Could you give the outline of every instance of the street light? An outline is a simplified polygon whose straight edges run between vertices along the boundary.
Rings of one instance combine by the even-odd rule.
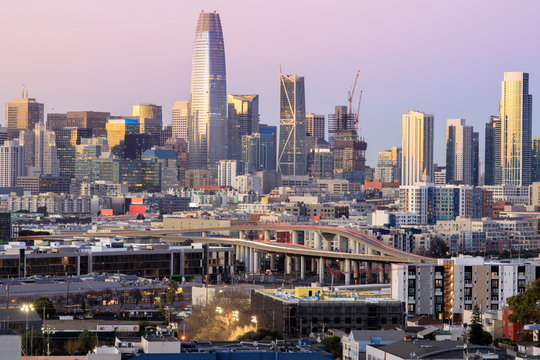
[[[29,312],[33,311],[34,309],[33,305],[31,304],[26,304],[22,306],[21,310],[26,313],[26,349],[27,353],[29,350],[28,345],[28,341],[29,323],[28,324],[29,317]]]
[[[223,309],[222,308],[218,306],[217,308],[216,306],[216,313],[222,314],[223,313]]]
[[[251,315],[251,322],[255,324],[256,329],[258,329],[258,323],[257,316],[253,315],[252,317]]]
[[[239,322],[239,312],[238,310],[234,310],[232,313],[232,320],[237,322],[238,320]]]
[[[42,332],[47,334],[47,356],[50,356],[50,336],[51,332],[53,334],[55,333],[55,329],[49,324],[47,324],[42,326]]]

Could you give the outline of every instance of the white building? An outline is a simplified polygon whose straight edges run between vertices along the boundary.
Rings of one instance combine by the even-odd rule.
[[[415,185],[405,186],[400,186],[400,211],[404,212],[417,214],[419,219],[419,223],[424,224],[428,224],[429,188],[433,187],[433,184],[429,183],[419,183]]]
[[[235,160],[220,160],[218,164],[218,186],[230,186],[237,190],[236,177],[240,175],[244,174],[245,170],[245,163],[241,161]]]
[[[403,114],[402,125],[402,168],[401,185],[414,185],[419,182],[424,181],[431,182],[433,175],[433,135],[434,115],[411,110]]]
[[[17,176],[25,176],[26,172],[25,159],[25,148],[21,145],[17,139],[12,141],[5,141],[3,145],[0,146],[0,187],[16,187]]]
[[[491,191],[493,195],[493,199],[494,203],[499,202],[508,202],[512,204],[529,204],[529,186],[520,186],[508,184],[504,185],[497,185],[483,186],[484,189]]]
[[[0,334],[0,360],[6,360],[21,359],[21,335],[16,335]]]
[[[366,359],[365,353],[367,345],[375,343],[381,345],[391,344],[404,339],[405,331],[401,330],[353,330],[347,335],[342,337],[341,341],[343,348],[342,360],[362,360]]]
[[[188,142],[188,128],[190,108],[190,101],[175,101],[172,110],[172,138],[181,138]]]
[[[260,177],[252,175],[240,175],[236,177],[236,187],[239,193],[247,193],[251,191],[257,194],[262,194],[262,181]]]
[[[33,130],[24,130],[20,132],[19,140],[21,146],[24,146],[25,150],[25,162],[27,167],[32,167],[36,169],[37,174],[51,175],[55,176],[59,176],[59,162],[57,154],[56,139],[54,131],[47,131],[43,123],[38,123]]]

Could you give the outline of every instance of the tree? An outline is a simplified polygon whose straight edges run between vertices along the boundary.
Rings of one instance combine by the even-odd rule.
[[[170,323],[171,317],[171,312],[174,305],[174,303],[176,299],[176,294],[178,290],[178,283],[174,280],[170,280],[168,283],[168,287],[166,295],[167,302],[169,306],[169,314],[168,319]]]
[[[44,296],[40,296],[42,297],[38,297],[33,303],[33,306],[36,312],[42,317],[45,315],[45,318],[49,318],[55,315],[56,311],[52,302],[50,299]]]
[[[66,341],[65,346],[64,344],[65,351],[69,354],[73,356],[74,355],[79,351],[79,343],[78,341],[74,339],[69,339],[71,340]]]
[[[85,354],[94,349],[96,345],[96,335],[91,333],[89,330],[85,329],[79,336],[78,338],[78,342],[79,350]]]
[[[449,250],[447,245],[445,241],[438,237],[436,237],[431,240],[430,247],[428,251],[428,256],[434,258],[444,258],[448,256],[448,254],[447,254]]]
[[[325,347],[324,350],[332,354],[333,358],[336,359],[341,359],[342,355],[341,340],[338,336],[331,336],[323,339],[321,342]]]
[[[45,346],[45,342],[42,334],[35,331],[31,331],[23,334],[22,339],[22,344],[27,355],[40,355],[43,353]]]
[[[268,329],[260,328],[255,331],[251,330],[237,337],[237,341],[268,341],[278,339],[283,339],[283,335],[276,329]]]
[[[492,337],[490,333],[484,330],[481,321],[480,316],[480,312],[478,306],[475,306],[473,312],[470,328],[469,337],[469,343],[477,345],[489,345],[492,341]]]
[[[512,313],[509,317],[509,321],[524,325],[534,323],[540,323],[540,312],[537,303],[540,299],[540,279],[535,280],[529,288],[525,291],[507,299],[507,302]]]

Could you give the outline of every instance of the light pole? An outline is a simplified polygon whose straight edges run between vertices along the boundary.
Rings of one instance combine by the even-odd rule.
[[[28,324],[29,316],[29,312],[33,311],[34,309],[33,305],[31,304],[26,304],[22,306],[21,310],[26,313],[26,351],[28,354],[29,350],[28,346],[28,342],[29,322]]]
[[[55,329],[49,324],[42,326],[42,332],[47,334],[47,356],[50,356],[50,334],[53,333],[53,334],[55,333]]]

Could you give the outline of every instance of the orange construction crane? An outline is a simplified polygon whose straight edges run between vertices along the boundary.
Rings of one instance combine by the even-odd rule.
[[[352,90],[348,91],[348,96],[349,110],[349,114],[352,114],[352,101],[356,87],[360,71],[358,69]]]
[[[354,124],[355,124],[356,131],[358,132],[358,121],[361,104],[362,98],[363,90],[360,90],[360,92],[358,104],[357,110],[355,116]]]

